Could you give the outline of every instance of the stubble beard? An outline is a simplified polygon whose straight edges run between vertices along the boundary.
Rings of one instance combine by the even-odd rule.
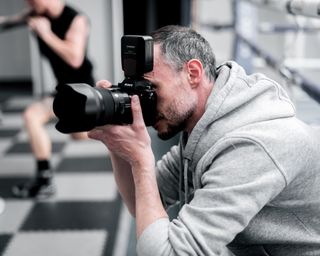
[[[162,140],[168,140],[172,138],[180,132],[186,129],[188,120],[192,115],[196,107],[194,103],[188,110],[183,113],[178,113],[175,109],[175,107],[171,107],[168,112],[164,119],[168,120],[165,131],[158,131],[158,137]]]

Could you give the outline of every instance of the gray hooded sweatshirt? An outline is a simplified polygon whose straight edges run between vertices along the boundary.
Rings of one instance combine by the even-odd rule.
[[[183,135],[179,146],[174,146],[157,164],[157,176],[159,188],[165,205],[169,206],[178,201],[183,204],[177,217],[171,221],[166,218],[160,219],[148,226],[138,240],[137,249],[139,255],[153,256],[162,255],[222,255],[228,249],[235,255],[253,256],[320,256],[320,130],[307,125],[295,117],[295,108],[286,93],[280,85],[261,74],[246,75],[242,67],[234,62],[227,62],[218,69],[218,76],[208,100],[205,112],[189,136]]]

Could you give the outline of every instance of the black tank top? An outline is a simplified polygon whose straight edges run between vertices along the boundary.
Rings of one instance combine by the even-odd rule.
[[[52,50],[40,37],[37,37],[39,43],[40,51],[49,61],[53,70],[53,72],[57,80],[58,86],[61,86],[66,83],[86,83],[94,87],[94,81],[92,73],[93,68],[92,64],[88,58],[86,52],[84,60],[82,64],[79,68],[75,69],[69,65]],[[59,17],[54,19],[47,17],[51,24],[51,28],[54,34],[56,34],[59,38],[63,40],[71,24],[74,19],[79,13],[69,6],[65,6],[63,12]]]

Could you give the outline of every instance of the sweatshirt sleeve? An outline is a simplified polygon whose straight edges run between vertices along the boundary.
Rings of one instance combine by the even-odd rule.
[[[161,255],[221,255],[229,243],[234,239],[236,235],[243,231],[248,224],[262,208],[284,189],[286,182],[279,165],[264,147],[255,142],[246,140],[229,140],[221,146],[221,150],[213,149],[206,154],[196,169],[201,172],[201,188],[195,191],[193,200],[188,204],[184,205],[180,211],[178,217],[171,222],[165,219],[161,219],[151,224],[142,234],[138,240],[137,255],[150,255],[154,256]]]

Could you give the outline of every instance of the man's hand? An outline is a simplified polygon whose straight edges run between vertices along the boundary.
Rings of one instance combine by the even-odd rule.
[[[112,153],[127,161],[132,167],[145,168],[147,167],[154,168],[154,158],[151,147],[151,140],[144,122],[141,108],[138,96],[133,95],[131,99],[131,104],[133,119],[133,123],[130,125],[108,125],[97,127],[88,133],[90,138],[102,141]],[[111,86],[110,82],[104,80],[97,83],[97,86],[107,88]]]
[[[6,24],[7,19],[5,18],[7,17],[1,16],[0,17],[0,33],[2,29],[3,30]]]
[[[102,141],[109,149],[113,165],[115,178],[120,192],[129,210],[136,219],[136,225],[137,237],[139,237],[148,226],[161,218],[168,218],[162,204],[157,184],[155,170],[155,161],[151,146],[151,140],[144,122],[138,96],[134,95],[131,99],[131,104],[133,119],[132,125],[108,125],[97,127],[88,133],[90,138]],[[111,83],[107,81],[100,81],[96,86],[107,88],[111,86]]]
[[[51,26],[51,25],[48,19],[44,17],[31,17],[33,18],[29,18],[27,22],[29,27],[40,37],[43,38],[47,35],[52,33]]]
[[[7,20],[8,19],[4,16],[0,16],[0,26],[3,22],[4,24]]]

